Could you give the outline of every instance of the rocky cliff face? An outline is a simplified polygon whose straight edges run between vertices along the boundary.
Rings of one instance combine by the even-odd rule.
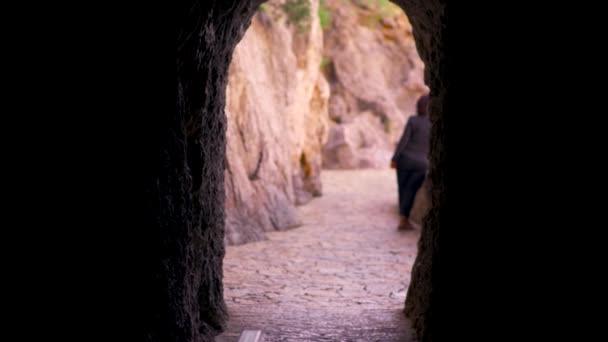
[[[230,66],[225,112],[228,119],[226,165],[226,228],[225,241],[230,245],[263,239],[265,231],[289,229],[299,224],[295,206],[303,204],[322,194],[321,169],[387,168],[395,145],[401,134],[408,116],[414,112],[416,99],[428,90],[423,81],[424,66],[417,53],[409,21],[401,10],[387,1],[369,0],[291,0],[292,8],[301,9],[306,4],[310,18],[306,26],[287,22],[288,15],[282,7],[286,0],[271,0],[263,5],[236,49]],[[419,221],[427,205],[424,198],[418,200],[412,218]]]
[[[387,167],[395,145],[399,138],[409,115],[414,114],[417,98],[428,90],[424,83],[424,65],[416,51],[411,25],[403,11],[387,1],[325,0],[322,9],[329,13],[330,22],[326,24],[324,44],[325,69],[331,89],[329,113],[331,119],[329,140],[323,151],[323,167],[328,169],[381,168]]]
[[[225,241],[230,244],[236,244],[264,239],[264,231],[286,229],[299,225],[295,205],[303,204],[322,193],[320,178],[321,164],[321,150],[327,139],[328,129],[327,111],[329,95],[329,87],[319,68],[322,60],[323,35],[318,16],[312,15],[309,25],[303,28],[286,22],[286,15],[280,16],[281,1],[271,0],[256,14],[242,41],[237,45],[230,67],[225,111],[228,120],[226,164],[226,228]],[[318,4],[316,0],[309,1],[310,13],[316,14]],[[266,8],[278,10],[270,12]]]

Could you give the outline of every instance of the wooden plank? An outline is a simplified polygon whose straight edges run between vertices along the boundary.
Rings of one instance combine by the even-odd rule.
[[[262,333],[260,330],[244,330],[241,334],[238,342],[260,342]]]

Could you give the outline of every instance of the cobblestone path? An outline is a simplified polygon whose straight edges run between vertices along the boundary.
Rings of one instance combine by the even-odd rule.
[[[224,263],[224,292],[230,316],[227,331],[215,340],[223,342],[237,341],[242,330],[263,330],[263,341],[400,341],[405,342],[414,341],[408,322],[402,312],[412,265],[414,261],[419,230],[404,232],[396,230],[398,222],[396,178],[393,170],[325,171],[322,175],[324,194],[298,209],[303,226],[288,231],[268,233],[268,240],[239,246],[228,246]]]

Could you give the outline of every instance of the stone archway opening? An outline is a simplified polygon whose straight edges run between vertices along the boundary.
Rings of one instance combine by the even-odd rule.
[[[147,177],[147,195],[150,200],[150,225],[155,227],[153,234],[157,243],[149,254],[150,292],[149,310],[146,314],[146,337],[153,341],[212,341],[226,326],[227,312],[222,283],[222,260],[225,254],[224,241],[226,118],[224,114],[229,63],[234,49],[244,34],[262,1],[202,1],[193,0],[181,2],[176,8],[177,37],[176,111],[159,122],[158,142],[152,146],[158,150],[159,164]],[[419,245],[421,252],[417,257],[407,298],[406,310],[421,341],[433,341],[433,313],[438,285],[434,280],[437,250],[442,243],[437,238],[441,229],[445,198],[441,192],[445,185],[444,178],[446,126],[442,119],[446,114],[446,99],[448,80],[445,46],[445,6],[443,1],[400,0],[395,2],[407,12],[412,24],[418,50],[425,64],[426,82],[431,90],[431,116],[434,123],[431,152],[432,207],[426,221]]]
[[[371,326],[365,321],[358,322],[367,329],[352,330],[353,334],[373,335],[377,331],[382,331],[376,340],[410,340],[402,312],[419,235],[380,237],[368,256],[370,260],[384,258],[372,253],[382,250],[389,256],[382,268],[370,266],[359,260],[359,265],[344,266],[365,255],[362,246],[371,245],[371,240],[357,241],[351,237],[370,233],[344,226],[344,222],[364,222],[367,218],[356,214],[367,210],[368,226],[375,230],[389,228],[394,235],[397,222],[380,218],[396,206],[395,177],[388,168],[391,155],[403,129],[408,114],[413,113],[416,99],[430,89],[424,84],[424,65],[417,53],[410,22],[401,9],[387,1],[303,1],[270,1],[262,4],[252,19],[252,23],[235,49],[230,66],[226,96],[227,134],[226,183],[226,221],[225,240],[228,245],[264,241],[247,247],[229,247],[224,264],[224,293],[232,319],[223,338],[229,340],[245,329],[267,329],[266,334],[280,335],[282,328],[300,338],[315,339],[324,334],[347,334],[326,322],[362,319],[362,312],[375,312],[376,318],[383,315],[389,326]],[[358,250],[347,259],[331,252],[348,253],[342,243],[333,241],[351,235],[350,248]],[[426,209],[423,203],[426,192],[420,191],[414,218],[419,224]],[[321,169],[385,169],[381,174],[326,171]],[[311,199],[324,193],[323,173],[328,184],[331,200],[325,198],[309,207]],[[319,311],[340,307],[341,314],[314,315],[309,312],[314,306]],[[269,232],[303,226],[304,230],[281,236]],[[352,201],[353,212],[340,210],[339,201]],[[397,274],[401,281],[394,281],[393,287],[386,285],[387,273]],[[307,4],[313,16],[301,16],[303,2]],[[332,220],[321,208],[348,219]],[[376,298],[389,296],[395,304],[392,311],[387,309],[391,304]],[[350,187],[349,198],[338,199],[345,187]],[[304,335],[293,333],[316,325],[320,331],[309,329]],[[368,203],[355,205],[352,196],[363,198]],[[379,193],[356,186],[368,183]],[[394,195],[379,200],[381,193]],[[311,234],[323,237],[311,241]],[[345,177],[352,177],[355,181],[344,182]],[[379,176],[389,182],[377,181]]]

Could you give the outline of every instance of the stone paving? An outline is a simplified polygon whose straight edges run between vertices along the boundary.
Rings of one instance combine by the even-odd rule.
[[[268,240],[239,246],[228,246],[224,263],[224,293],[230,316],[227,331],[215,340],[221,342],[237,341],[242,330],[262,330],[265,341],[414,341],[409,323],[402,312],[411,270],[415,257],[419,231],[397,232],[398,217],[396,180],[394,170],[380,170],[332,171],[324,170],[322,176],[325,195],[298,209],[302,226],[288,231],[268,233]]]

